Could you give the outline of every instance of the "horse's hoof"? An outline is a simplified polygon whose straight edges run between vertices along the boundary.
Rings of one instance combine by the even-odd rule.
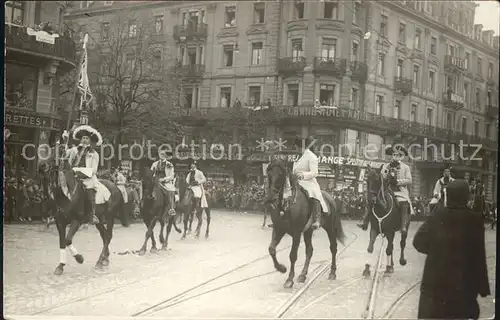
[[[167,246],[162,246],[161,250],[163,251],[167,251],[168,250]]]
[[[287,272],[287,268],[283,265],[279,264],[276,266],[276,270],[280,272],[281,273],[285,273]]]
[[[336,274],[335,272],[331,272],[329,275],[328,280],[336,280],[337,276],[336,278]]]
[[[110,259],[106,258],[102,260],[102,265],[105,266],[109,266],[109,260]]]
[[[301,273],[297,279],[298,282],[300,283],[304,283],[306,280],[306,275],[302,275]]]
[[[392,266],[386,266],[385,274],[386,273],[393,273],[394,271],[394,267]]]
[[[407,260],[403,258],[400,258],[399,262],[401,266],[405,266],[407,264]]]
[[[372,252],[373,254],[374,248],[373,246],[369,246],[367,249],[367,252],[371,254]]]
[[[154,254],[158,253],[158,249],[156,248],[151,248],[150,251],[150,253]]]
[[[160,236],[159,240],[162,245],[164,243],[164,239],[161,237]]]
[[[102,261],[98,261],[95,266],[96,271],[97,270],[101,270],[103,269],[103,265]]]
[[[146,251],[147,250],[142,249],[138,251],[138,254],[142,256],[143,255],[145,255]]]
[[[181,240],[185,240],[186,239],[186,235],[183,235],[181,238]]]
[[[77,254],[74,256],[74,260],[75,259],[77,263],[82,264],[84,262],[84,258],[81,254]]]
[[[369,278],[371,275],[370,269],[370,265],[368,263],[367,265],[366,263],[365,268],[363,271],[362,276],[365,278]]]
[[[205,237],[205,239],[208,239],[209,238],[209,234],[206,234]]]
[[[284,284],[284,286],[283,286],[285,289],[289,289],[293,288],[294,283],[293,280],[287,280]]]
[[[54,275],[60,275],[62,274],[64,270],[64,266],[60,264],[56,267],[56,268],[54,272]]]

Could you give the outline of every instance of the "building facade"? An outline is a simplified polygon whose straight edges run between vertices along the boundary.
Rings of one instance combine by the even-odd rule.
[[[31,176],[35,173],[38,156],[37,145],[50,143],[63,128],[63,121],[58,111],[58,107],[60,79],[76,67],[76,56],[75,45],[69,36],[59,31],[64,11],[62,6],[59,2],[27,1],[6,1],[5,6],[5,59],[4,63],[5,77],[4,87],[5,125],[5,148],[8,174],[15,172],[24,171]]]
[[[412,1],[321,1],[165,2],[139,1],[124,3],[109,1],[82,1],[66,18],[82,31],[90,20],[103,26],[121,10],[134,10],[144,19],[155,23],[154,36],[165,42],[165,50],[176,55],[180,69],[189,80],[182,88],[184,120],[194,124],[193,137],[204,137],[209,124],[233,128],[225,137],[243,144],[249,151],[257,138],[292,140],[297,135],[314,135],[324,146],[319,183],[325,188],[350,187],[359,190],[367,158],[382,162],[383,150],[366,149],[396,142],[422,145],[411,150],[415,157],[410,162],[413,174],[412,195],[417,196],[430,196],[444,162],[451,162],[465,177],[478,176],[485,182],[488,199],[496,198],[498,117],[498,36],[474,23],[475,2],[471,1],[456,2]],[[253,174],[262,174],[258,164],[267,160],[254,152],[245,162],[255,164]],[[467,159],[475,153],[477,143],[482,146],[475,156],[484,159],[480,161]],[[102,30],[85,30],[98,37]],[[450,159],[450,154],[462,153],[462,157]],[[316,108],[317,104],[336,108]]]

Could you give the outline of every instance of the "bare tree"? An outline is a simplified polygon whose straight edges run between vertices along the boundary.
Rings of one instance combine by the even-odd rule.
[[[169,56],[169,47],[163,42],[157,41],[154,35],[154,26],[150,20],[145,22],[132,11],[125,11],[115,16],[107,25],[92,25],[92,30],[100,30],[89,35],[90,39],[88,54],[88,70],[91,90],[95,98],[94,109],[96,123],[106,136],[113,136],[116,144],[124,143],[123,138],[132,136],[137,137],[145,135],[156,142],[165,142],[174,136],[182,134],[183,128],[177,121],[180,110],[180,87],[183,83],[175,70],[175,57]]]

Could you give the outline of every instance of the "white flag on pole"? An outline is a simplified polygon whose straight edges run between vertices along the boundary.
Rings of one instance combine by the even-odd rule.
[[[88,34],[85,34],[83,41],[83,56],[79,75],[78,88],[81,94],[81,98],[80,107],[81,108],[84,102],[88,103],[93,100],[93,96],[90,89],[88,76],[87,69],[88,59],[87,48],[88,38]]]
[[[371,37],[371,32],[367,32],[366,34],[365,32],[364,39],[367,40]]]

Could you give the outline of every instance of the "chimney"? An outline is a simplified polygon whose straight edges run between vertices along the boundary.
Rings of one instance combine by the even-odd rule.
[[[492,30],[487,30],[482,32],[482,38],[483,42],[486,42],[489,46],[493,46],[493,39],[494,31]]]
[[[494,48],[499,49],[500,43],[499,44],[500,40],[500,36],[496,35],[498,36],[494,36],[493,39],[493,46]]]
[[[482,40],[481,37],[482,30],[483,26],[482,24],[475,24],[474,27],[474,39],[480,41]]]

